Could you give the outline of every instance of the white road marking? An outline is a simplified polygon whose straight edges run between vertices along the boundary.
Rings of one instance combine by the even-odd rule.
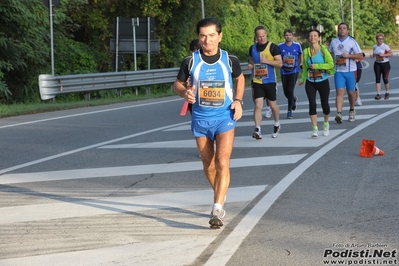
[[[183,122],[185,123],[180,123],[168,126],[157,128],[134,134],[119,138],[91,145],[77,149],[62,153],[40,159],[26,163],[3,169],[0,170],[0,175],[12,171],[44,162],[62,157],[83,151],[95,148],[124,140],[151,133],[154,132],[158,132],[158,131],[167,129],[171,127],[177,127],[188,123],[190,122]]]
[[[77,265],[81,266],[106,265],[168,265],[172,266],[179,265],[187,265],[193,262],[214,239],[219,235],[220,231],[216,230],[209,230],[205,225],[202,232],[198,234],[198,227],[202,227],[202,218],[188,217],[183,220],[176,221],[191,224],[193,228],[187,227],[183,229],[190,235],[190,229],[194,236],[188,242],[185,233],[180,237],[171,237],[170,239],[147,242],[138,240],[131,244],[101,248],[80,251],[62,252],[51,254],[30,256],[0,260],[1,265],[13,266],[26,265],[32,266],[51,265],[56,261],[57,266]],[[127,212],[144,213],[145,210],[168,208],[173,212],[173,208],[180,209],[189,206],[208,206],[203,208],[208,216],[208,209],[212,202],[213,190],[200,190],[178,193],[167,193],[156,195],[120,198],[109,198],[66,203],[34,205],[8,208],[0,208],[0,224],[10,224],[18,222],[25,223],[54,219],[77,217],[84,217],[92,215]],[[227,203],[240,202],[248,203],[266,189],[266,185],[259,186],[229,188]],[[65,215],[65,209],[69,215]],[[26,220],[20,217],[27,217]],[[191,215],[196,216],[196,212]]]
[[[308,158],[294,169],[269,191],[242,220],[233,230],[219,246],[219,247],[212,255],[205,265],[225,265],[230,259],[236,251],[241,243],[248,235],[259,221],[273,204],[280,196],[299,176],[328,152],[347,139],[361,131],[367,127],[379,121],[385,117],[399,111],[398,107],[375,117],[365,122],[335,139],[323,147]]]
[[[306,123],[310,124],[310,119],[308,118],[295,118],[293,119],[280,119],[280,123],[284,128],[284,125],[289,124],[293,124]],[[183,125],[176,127],[167,129],[164,131],[190,131],[192,126],[188,125]],[[236,127],[249,127],[253,128],[254,126],[254,122],[252,121],[238,121]],[[366,120],[371,118],[375,116],[377,114],[368,114],[366,115],[356,115],[356,120]],[[261,125],[264,126],[274,125],[274,120],[271,118],[263,118]],[[333,123],[336,123],[334,119],[336,115],[331,115],[329,121]],[[324,121],[322,117],[318,117],[318,122],[320,122]],[[244,113],[243,116],[248,116],[252,115],[252,113]],[[391,107],[385,107],[389,109],[392,108],[399,106],[399,105],[395,105]],[[281,135],[285,133],[282,128],[282,132]],[[342,118],[345,119],[345,113]],[[294,135],[297,132],[293,132]],[[303,112],[307,112],[309,111],[305,111]]]
[[[294,117],[293,119],[280,119],[280,124],[281,124],[283,128],[285,124],[292,124],[307,123],[311,126],[310,118],[300,118],[298,119]],[[377,115],[375,114],[368,114],[364,115],[358,114],[355,117],[357,121],[362,120],[367,120]],[[264,118],[261,124],[262,126],[273,125],[274,125],[275,121],[271,118]],[[249,126],[254,127],[254,122],[252,121],[248,121],[244,122],[240,122],[236,124],[239,127],[245,126]],[[342,113],[343,123],[347,122],[348,117],[348,113]],[[335,114],[331,114],[329,120],[330,123],[336,123],[335,120]],[[324,121],[323,117],[318,117],[317,121],[320,123]],[[392,109],[390,108],[398,107],[399,105],[396,105],[392,107],[387,107],[387,109]],[[184,127],[184,125],[179,127],[179,128]],[[282,130],[282,134],[284,133]]]
[[[0,175],[0,184],[12,184],[34,182],[51,181],[75,179],[109,177],[150,174],[163,173],[183,172],[188,171],[203,171],[202,161],[197,161],[180,163],[166,164],[162,164],[140,165],[136,166],[114,167],[87,169],[79,169],[59,171],[8,174]],[[292,155],[257,157],[249,158],[231,159],[230,164],[230,168],[274,165],[289,164],[296,163],[307,155],[305,154],[295,154],[297,155]]]
[[[41,221],[55,219],[67,218],[84,217],[117,213],[138,212],[153,209],[182,208],[189,206],[212,205],[213,201],[213,190],[209,190],[204,190],[190,191],[175,193],[163,193],[143,196],[121,197],[110,197],[95,199],[91,199],[67,202],[60,202],[54,199],[55,203],[19,206],[7,207],[0,208],[0,224],[5,224],[34,221]],[[240,187],[230,188],[228,192],[228,202],[242,202],[251,201],[261,192],[266,188],[266,184],[261,186]]]
[[[30,266],[44,266],[48,265],[65,266],[77,265],[78,266],[95,266],[118,265],[131,266],[160,265],[165,266],[190,265],[202,252],[202,248],[210,245],[216,236],[205,236],[197,236],[190,238],[190,241],[183,239],[160,242],[138,243],[120,246],[88,250],[58,253],[0,260],[0,264],[6,266],[19,266],[23,265]]]
[[[121,107],[116,108],[104,109],[101,110],[88,112],[62,116],[44,119],[37,120],[26,122],[19,123],[1,126],[0,125],[0,129],[5,128],[20,126],[29,124],[33,124],[37,123],[63,119],[68,118],[80,116],[89,115],[113,111],[127,109],[140,107],[145,106],[158,104],[162,104],[168,102],[178,101],[182,101],[181,97],[176,99],[168,100],[167,100],[160,102],[146,103],[142,104],[132,105]]]
[[[244,148],[248,147],[252,148],[281,147],[317,147],[329,141],[346,130],[330,130],[330,135],[326,137],[321,136],[317,138],[311,138],[311,131],[287,133],[281,133],[278,137],[273,139],[269,133],[262,132],[263,140],[256,140],[250,136],[245,136],[235,137],[234,144],[234,148]],[[196,143],[194,139],[188,140],[169,141],[159,142],[142,143],[130,144],[107,145],[98,148],[102,149],[114,149],[153,148],[196,148]],[[323,134],[321,130],[319,134]]]
[[[0,261],[6,265],[45,265],[50,262],[57,261],[64,258],[65,265],[70,265],[79,261],[79,265],[109,265],[117,263],[126,263],[126,265],[142,265],[142,261],[146,261],[153,265],[161,263],[165,265],[165,257],[174,258],[173,266],[186,255],[187,250],[195,249],[189,261],[192,262],[197,256],[198,250],[205,245],[209,245],[214,238],[206,237],[187,243],[187,239],[157,243],[147,243],[147,248],[143,248],[144,245],[133,245],[75,252],[61,253],[41,256],[37,256],[4,260]],[[234,229],[209,259],[206,265],[225,265],[245,238],[279,196],[309,167],[327,152],[346,139],[378,121],[384,117],[395,112],[399,111],[399,107],[374,118],[351,130],[335,139],[307,159],[292,171],[277,184],[270,192],[265,195]],[[92,209],[97,208],[103,211],[118,212],[122,212],[119,205],[124,205],[119,202],[114,207],[115,203],[103,202],[94,202],[94,206],[87,203],[90,201],[82,201],[81,204],[85,204],[84,207]],[[137,250],[143,251],[147,251],[144,258],[137,260]],[[176,247],[181,247],[181,251],[176,251]],[[44,205],[33,205],[39,208]],[[183,262],[180,264],[186,264],[187,260]],[[98,256],[94,260],[92,256]],[[1,207],[0,212],[5,209]],[[244,159],[241,163],[246,163]],[[229,188],[229,193],[233,188]],[[137,201],[132,201],[134,205]],[[174,249],[170,250],[171,245]],[[67,204],[76,204],[71,202]],[[176,259],[174,256],[180,256]],[[24,214],[16,216],[24,216]]]

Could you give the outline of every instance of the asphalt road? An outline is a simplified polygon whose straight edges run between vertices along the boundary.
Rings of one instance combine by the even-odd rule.
[[[303,86],[297,86],[298,106],[291,120],[285,119],[287,104],[280,85],[278,98],[282,128],[280,136],[275,139],[271,138],[273,121],[265,118],[262,123],[263,140],[257,141],[251,137],[253,128],[251,92],[247,87],[244,104],[244,117],[238,122],[234,149],[231,161],[231,184],[227,197],[225,226],[219,230],[208,229],[208,221],[213,199],[212,192],[203,174],[201,164],[189,126],[189,116],[178,116],[184,100],[175,97],[6,118],[0,120],[0,266],[29,265],[237,265],[398,265],[397,259],[399,218],[398,213],[399,193],[399,124],[399,57],[392,57],[391,64],[389,100],[374,100],[375,86],[371,60],[367,58],[360,85],[363,106],[357,107],[356,122],[347,122],[349,101],[345,100],[343,124],[337,124],[333,121],[336,112],[334,82],[330,79],[331,90],[330,99],[331,111],[330,136],[312,139],[307,99]],[[362,139],[376,140],[376,146],[385,152],[384,156],[360,157],[359,152]]]

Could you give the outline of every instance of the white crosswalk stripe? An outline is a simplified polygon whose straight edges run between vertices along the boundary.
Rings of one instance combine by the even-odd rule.
[[[1,208],[0,225],[5,224],[56,219],[68,218],[84,217],[117,213],[139,212],[156,209],[166,209],[205,205],[209,208],[212,203],[213,194],[213,190],[198,190],[193,191],[170,193],[164,193],[152,195],[125,197],[112,197],[62,202],[62,199],[58,200],[53,200],[53,203],[21,206],[7,207]],[[229,203],[250,201],[266,188],[264,186],[258,186],[254,187],[244,187],[232,188],[229,192]]]
[[[64,239],[72,238],[71,243],[56,243],[56,237],[47,239],[48,244],[41,243],[46,251],[40,254],[40,248],[32,247],[32,253],[27,253],[17,259],[10,255],[0,255],[0,265],[14,266],[25,265],[33,266],[50,265],[56,261],[58,266],[68,265],[160,265],[189,265],[215,240],[221,231],[209,230],[204,220],[208,219],[214,191],[201,189],[185,191],[170,192],[148,191],[148,195],[119,197],[115,196],[95,198],[48,197],[45,202],[0,208],[0,224],[2,229],[12,240],[7,247],[11,251],[20,249],[20,242],[16,237],[26,231],[25,237],[35,245],[35,237],[39,239],[49,227],[58,228],[58,224],[68,224],[70,231],[63,235]],[[172,173],[195,171],[203,172],[202,162],[197,158],[189,162],[178,162],[129,166],[108,167],[38,172],[7,173],[0,175],[0,184],[12,188],[18,184],[49,181],[82,180],[100,178]],[[258,141],[250,136],[254,121],[239,121],[236,127],[249,127],[249,136],[235,136],[234,148],[316,148],[327,144],[344,133],[346,129],[331,129],[329,137],[310,138],[310,131],[282,132],[278,138],[272,139],[268,133],[263,132],[263,139]],[[226,226],[253,200],[263,193],[275,199],[283,189],[296,179],[291,175],[273,196],[264,192],[270,185],[231,187],[228,192],[228,218]],[[231,169],[256,166],[293,165],[306,158],[308,154],[303,152],[298,154],[236,158],[230,160]],[[140,143],[108,144],[92,147],[99,152],[115,149],[197,149],[194,139],[177,140]],[[123,220],[127,229],[123,229],[121,233],[125,237],[121,242],[105,241],[105,235],[112,239],[112,234],[107,234],[107,226],[113,226],[114,220]],[[376,104],[359,106],[355,110],[374,110],[384,108],[397,108],[399,104],[394,103],[399,97],[394,97],[394,90],[391,97],[391,103],[382,105]],[[81,230],[93,233],[87,241],[94,241],[91,249],[80,248],[75,242],[85,241],[80,234]],[[280,120],[282,125],[310,124],[310,118],[295,118]],[[306,100],[297,104],[298,108],[294,113],[306,116],[308,106]],[[190,130],[190,125],[182,123],[178,126],[162,130],[168,132]],[[377,114],[361,114],[356,115],[356,121],[373,119]],[[147,240],[144,234],[158,234],[164,238]],[[263,118],[262,126],[273,125],[274,120]],[[97,220],[105,221],[103,227],[93,225]],[[261,203],[266,205],[272,201],[265,197]],[[252,115],[252,110],[244,112],[245,117]],[[374,99],[364,99],[364,103],[375,101]],[[255,209],[261,217],[263,210]],[[331,114],[336,110],[332,106]],[[334,121],[333,114],[329,120]],[[320,116],[317,121],[323,122]],[[40,195],[45,198],[46,193]]]
[[[161,164],[155,164],[135,166],[113,167],[86,169],[81,169],[57,171],[38,172],[10,174],[5,174],[0,176],[0,184],[14,184],[32,182],[54,181],[74,179],[109,177],[150,174],[195,171],[202,171],[203,167],[201,161],[194,161],[192,162]],[[288,164],[296,163],[303,158],[307,154],[295,154],[291,155],[255,157],[241,159],[231,159],[231,168],[257,166]]]

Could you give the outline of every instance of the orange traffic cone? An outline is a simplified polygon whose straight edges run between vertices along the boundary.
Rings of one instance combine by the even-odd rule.
[[[374,155],[384,155],[384,152],[375,146],[375,140],[363,139],[360,147],[359,156],[364,157],[372,158]]]

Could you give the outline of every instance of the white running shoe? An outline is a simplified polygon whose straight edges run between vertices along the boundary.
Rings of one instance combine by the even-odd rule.
[[[355,116],[356,112],[355,111],[351,111],[350,110],[349,115],[348,121],[350,122],[354,122],[355,120]]]
[[[223,218],[225,217],[226,211],[222,208],[219,213],[220,218],[224,219]],[[213,215],[213,211],[212,209],[210,216],[212,217]]]
[[[313,129],[311,137],[313,138],[317,138],[318,136],[318,127],[313,127]]]
[[[217,229],[223,226],[224,224],[223,218],[225,215],[225,213],[224,209],[218,209],[214,208],[211,213],[211,216],[209,221],[210,227],[211,228]],[[223,217],[222,216],[223,214]]]
[[[357,98],[356,103],[355,101],[355,106],[362,106],[362,103],[360,98]]]
[[[272,112],[270,106],[266,106],[265,117],[266,118],[270,118],[272,116]]]
[[[323,128],[323,135],[325,136],[329,136],[330,132],[329,131],[329,123],[324,123]]]

